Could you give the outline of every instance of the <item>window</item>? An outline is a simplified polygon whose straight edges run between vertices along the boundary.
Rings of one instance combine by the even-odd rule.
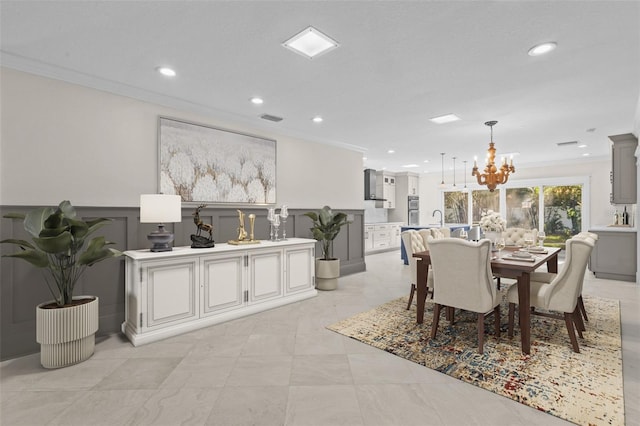
[[[563,243],[567,239],[581,231],[582,225],[582,185],[567,185],[565,186],[544,186],[544,230],[547,236],[545,244]]]
[[[500,212],[500,189],[497,189],[493,192],[486,190],[474,190],[471,192],[472,200],[472,222],[475,223],[479,222],[483,214],[492,209],[495,212]]]
[[[583,210],[582,205],[589,205],[589,177],[558,177],[515,182],[504,185],[492,192],[486,189],[475,189],[468,192],[442,191],[446,223],[477,223],[483,214],[490,210],[502,212],[508,227],[517,227],[544,230],[546,234],[545,245],[564,247],[564,242],[572,236],[582,231],[583,223],[589,223],[588,210]]]
[[[444,192],[445,219],[445,223],[452,223],[459,224],[468,222],[468,194],[465,192],[456,191],[456,192]]]
[[[516,227],[530,229],[538,229],[539,201],[539,189],[538,185],[533,187],[527,187],[509,188],[505,189],[506,193],[506,215],[507,227]]]

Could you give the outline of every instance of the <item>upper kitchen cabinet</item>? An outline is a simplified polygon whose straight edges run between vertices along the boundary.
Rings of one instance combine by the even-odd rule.
[[[376,195],[384,200],[376,200],[376,207],[383,208],[394,209],[396,206],[396,179],[395,175],[385,172],[377,172],[376,181]]]
[[[413,196],[418,196],[419,194],[419,176],[409,175],[408,178],[408,195]]]
[[[632,133],[627,134],[608,136],[612,142],[612,161],[611,182],[612,186],[611,199],[611,204],[635,204],[637,191],[637,173],[635,152],[637,148],[638,140]]]

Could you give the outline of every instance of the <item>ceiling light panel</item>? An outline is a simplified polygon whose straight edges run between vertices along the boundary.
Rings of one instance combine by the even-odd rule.
[[[556,48],[557,44],[554,42],[547,42],[536,45],[529,49],[528,54],[530,56],[538,56],[543,55],[550,52]]]
[[[166,67],[160,67],[156,68],[157,71],[158,72],[163,75],[169,77],[175,77],[176,75],[175,69],[174,71],[173,69]]]
[[[442,124],[456,121],[460,120],[460,118],[454,114],[448,114],[440,116],[439,116],[428,119],[433,122],[438,124]]]
[[[297,53],[310,59],[333,50],[339,46],[339,43],[318,30],[310,26],[283,43],[283,46]]]

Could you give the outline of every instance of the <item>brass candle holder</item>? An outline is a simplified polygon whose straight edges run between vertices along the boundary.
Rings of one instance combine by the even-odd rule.
[[[245,227],[245,213],[238,209],[238,221],[239,219],[238,235],[237,239],[233,240],[229,240],[228,243],[233,245],[252,244],[256,244],[261,242],[254,239],[255,214],[249,214],[250,234],[247,234]]]

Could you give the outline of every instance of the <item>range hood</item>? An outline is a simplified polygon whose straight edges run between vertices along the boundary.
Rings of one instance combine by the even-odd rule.
[[[367,200],[386,201],[386,199],[376,197],[376,170],[370,169],[364,169],[364,199]]]

